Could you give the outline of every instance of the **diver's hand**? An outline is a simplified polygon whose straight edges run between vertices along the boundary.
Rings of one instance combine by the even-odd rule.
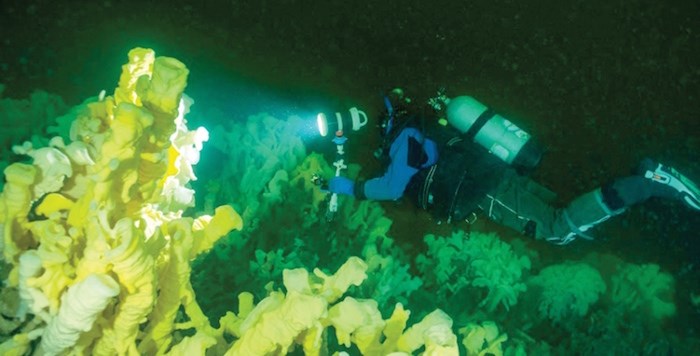
[[[329,191],[333,193],[347,195],[354,195],[354,181],[345,177],[340,176],[332,178],[329,182]]]

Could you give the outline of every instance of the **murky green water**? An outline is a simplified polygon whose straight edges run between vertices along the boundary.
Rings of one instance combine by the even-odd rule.
[[[548,147],[541,167],[534,173],[536,179],[559,193],[562,203],[619,175],[626,174],[642,157],[651,156],[700,179],[700,2],[616,1],[442,1],[434,2],[386,1],[202,1],[194,5],[181,1],[2,1],[0,11],[0,83],[7,85],[3,97],[24,98],[36,88],[59,94],[70,106],[114,86],[129,49],[138,46],[155,48],[157,54],[180,58],[191,70],[187,93],[195,99],[195,117],[205,117],[206,110],[219,109],[228,119],[243,120],[250,114],[265,111],[282,118],[288,115],[308,115],[320,110],[342,110],[354,104],[374,113],[382,104],[379,92],[398,85],[418,100],[431,96],[441,86],[451,94],[471,94],[522,125]],[[650,201],[607,224],[602,235],[610,239],[563,249],[537,244],[533,246],[552,264],[592,252],[611,253],[633,263],[656,263],[675,276],[678,315],[665,326],[670,335],[698,337],[699,309],[691,305],[689,293],[699,293],[700,214],[675,203]],[[422,237],[425,232],[443,229],[404,203],[384,205],[394,222],[392,233],[398,244],[415,253],[423,250]],[[376,137],[372,131],[349,141],[350,157],[371,171],[377,164],[370,159]],[[330,154],[330,143],[307,141],[308,147]],[[202,119],[193,119],[193,125],[215,125]],[[4,143],[23,139],[2,137]],[[558,334],[550,343],[566,337]]]

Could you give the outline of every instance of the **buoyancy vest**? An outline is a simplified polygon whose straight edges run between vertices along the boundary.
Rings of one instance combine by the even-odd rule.
[[[478,208],[478,204],[497,187],[504,177],[509,165],[470,140],[465,140],[460,137],[461,133],[452,127],[439,125],[434,125],[427,129],[425,134],[437,143],[440,158],[436,164],[417,173],[411,180],[404,194],[411,199],[420,207],[429,211],[437,218],[449,221],[462,221]]]

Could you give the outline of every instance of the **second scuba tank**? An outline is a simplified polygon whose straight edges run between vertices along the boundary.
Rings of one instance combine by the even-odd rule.
[[[470,96],[459,96],[445,101],[447,105],[446,111],[448,122],[470,139],[487,149],[491,153],[507,163],[513,165],[528,168],[533,168],[538,165],[542,155],[542,150],[531,138],[529,134],[510,121],[498,114]]]

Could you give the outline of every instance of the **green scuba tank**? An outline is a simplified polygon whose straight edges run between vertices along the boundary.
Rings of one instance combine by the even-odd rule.
[[[465,138],[472,140],[485,148],[492,154],[510,165],[519,166],[526,168],[534,168],[540,162],[543,150],[534,142],[529,134],[507,119],[498,114],[470,96],[460,96],[450,99],[445,98],[447,119],[450,124],[464,134]]]

